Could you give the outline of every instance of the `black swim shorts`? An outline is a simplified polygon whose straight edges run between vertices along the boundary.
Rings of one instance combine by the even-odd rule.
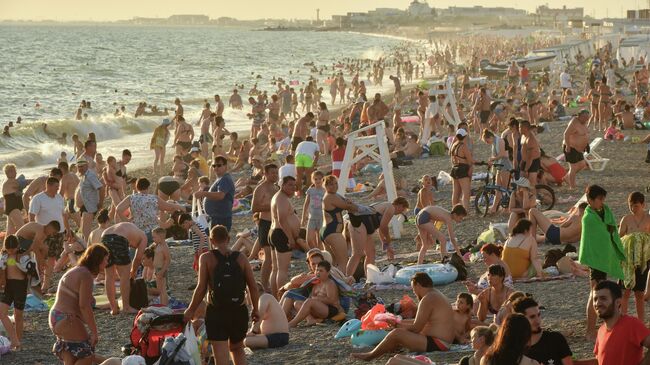
[[[209,303],[206,308],[205,323],[207,338],[210,341],[230,341],[230,343],[236,343],[241,342],[245,338],[248,327],[248,308],[244,305],[227,308],[217,308]]]
[[[521,169],[522,171],[526,171],[530,173],[536,173],[540,170],[541,166],[541,163],[539,158],[538,158],[531,161],[531,165],[528,169],[524,160],[521,163]]]
[[[1,297],[0,302],[10,306],[13,304],[15,309],[24,310],[25,306],[28,287],[28,280],[26,279],[19,280],[15,279],[7,279],[5,287],[4,292]]]
[[[265,335],[267,339],[268,344],[268,348],[277,348],[286,346],[289,342],[289,333],[272,333],[274,334],[269,334]]]
[[[269,234],[272,222],[267,220],[261,219],[260,219],[258,223],[258,235],[259,239],[260,247],[266,247],[270,246],[269,241]]]
[[[584,160],[584,156],[583,153],[579,152],[575,149],[574,148],[570,148],[569,152],[564,152],[565,159],[567,163],[574,164]]]
[[[127,239],[119,235],[113,234],[109,234],[102,236],[101,241],[109,250],[109,259],[107,267],[114,265],[122,266],[130,264],[131,260],[129,256],[129,243]]]
[[[284,253],[291,252],[292,248],[289,245],[289,239],[281,228],[274,228],[270,233],[269,238],[269,242],[273,250],[277,251],[279,253]]]

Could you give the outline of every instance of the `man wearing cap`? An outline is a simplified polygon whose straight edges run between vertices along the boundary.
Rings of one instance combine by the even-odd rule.
[[[583,109],[576,116],[572,118],[564,132],[563,145],[563,150],[566,162],[570,164],[569,171],[565,177],[570,188],[576,188],[576,176],[578,172],[586,168],[587,166],[583,153],[589,149],[589,131],[587,125],[590,115],[589,110]]]
[[[193,194],[196,199],[205,199],[204,202],[205,211],[210,217],[212,228],[216,225],[223,225],[230,231],[232,224],[232,209],[235,191],[235,186],[233,181],[231,175],[227,173],[228,169],[227,164],[227,158],[220,155],[215,158],[211,166],[217,178],[208,191],[199,191]]]
[[[99,204],[102,199],[100,195],[101,189],[103,185],[99,179],[95,171],[90,169],[88,162],[82,158],[78,160],[78,172],[81,177],[80,188],[81,203],[83,204],[80,209],[81,213],[81,228],[84,239],[87,240],[91,230],[94,216],[100,208]]]

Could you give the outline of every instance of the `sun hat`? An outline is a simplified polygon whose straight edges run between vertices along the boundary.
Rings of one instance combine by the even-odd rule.
[[[79,158],[77,161],[77,166],[86,165],[88,164],[88,161],[84,158]]]
[[[531,187],[530,182],[527,178],[521,177],[513,182],[513,183],[519,187],[522,187],[530,189]]]

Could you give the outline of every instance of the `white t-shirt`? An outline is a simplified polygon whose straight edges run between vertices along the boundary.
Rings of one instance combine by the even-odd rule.
[[[310,130],[310,136],[315,140],[316,140],[318,131],[317,127],[315,127]]]
[[[295,153],[297,154],[303,154],[309,156],[313,159],[315,155],[316,152],[320,152],[318,144],[312,141],[304,141],[299,143],[297,147]]]
[[[571,88],[572,86],[571,82],[571,78],[570,74],[566,72],[562,72],[560,75],[560,86],[563,88]]]
[[[607,80],[607,86],[611,87],[609,88],[614,88],[616,85],[616,79],[615,72],[612,68],[608,68],[605,72],[605,76]]]
[[[289,176],[291,176],[295,178],[297,177],[297,173],[295,164],[286,164],[282,166],[281,166],[278,171],[279,177],[279,181],[282,181],[284,177]]]
[[[53,199],[44,192],[41,192],[33,197],[30,203],[29,209],[29,213],[35,215],[35,220],[37,223],[45,225],[54,220],[58,221],[60,224],[60,233],[65,230],[64,226],[63,213],[65,204],[62,196],[57,193]]]

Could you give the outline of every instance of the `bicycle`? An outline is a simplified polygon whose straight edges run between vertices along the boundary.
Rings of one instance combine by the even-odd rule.
[[[516,189],[516,185],[512,183],[510,177],[507,185],[508,187],[503,187],[496,184],[496,174],[490,174],[490,165],[485,162],[479,162],[474,165],[481,166],[488,166],[486,177],[482,179],[485,185],[477,189],[474,204],[475,208],[478,214],[484,217],[488,214],[490,207],[493,203],[497,192],[501,192],[501,200],[495,211],[498,211],[499,207],[506,209],[509,207],[510,198],[512,194]],[[556,200],[554,190],[549,186],[545,184],[535,184],[536,194],[537,208],[543,211],[552,209]],[[504,165],[498,164],[492,164],[491,166],[500,167]],[[514,169],[509,172],[514,172]]]

